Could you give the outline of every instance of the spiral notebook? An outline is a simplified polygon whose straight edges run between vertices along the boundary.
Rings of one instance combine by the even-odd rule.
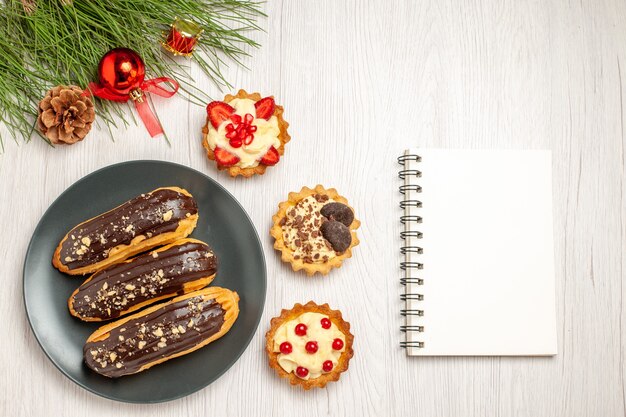
[[[404,286],[402,314],[406,317],[402,345],[410,356],[474,356],[553,355],[557,353],[552,213],[551,158],[550,151],[518,151],[411,149],[398,158],[403,168],[399,171],[403,230],[401,234],[403,259],[401,282]]]

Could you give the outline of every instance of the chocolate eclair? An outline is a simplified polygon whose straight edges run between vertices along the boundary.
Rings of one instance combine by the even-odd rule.
[[[107,212],[81,223],[70,230],[60,242],[53,255],[53,265],[62,272],[72,275],[82,275],[94,272],[115,263],[123,261],[134,255],[188,236],[195,228],[198,218],[198,210],[197,205],[191,194],[185,190],[177,187],[164,187],[141,195]]]
[[[103,321],[117,318],[164,299],[184,294],[204,288],[214,279],[217,268],[217,258],[210,247],[202,241],[187,238],[175,242],[119,264],[112,265],[93,274],[69,297],[68,306],[71,314],[85,321]]]
[[[239,311],[238,304],[239,298],[237,293],[224,288],[210,287],[175,298],[168,302],[156,305],[101,327],[88,338],[83,350],[85,363],[89,368],[102,375],[113,378],[140,372],[155,365],[200,349],[228,332],[237,318]]]

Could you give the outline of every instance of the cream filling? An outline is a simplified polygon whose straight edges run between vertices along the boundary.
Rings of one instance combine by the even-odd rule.
[[[283,324],[275,331],[273,352],[280,352],[280,344],[286,341],[292,344],[293,351],[289,354],[279,353],[277,360],[282,369],[289,373],[294,372],[298,366],[306,367],[310,373],[302,379],[306,380],[320,377],[324,372],[322,366],[325,361],[331,360],[334,368],[337,364],[341,354],[345,349],[345,336],[332,321],[331,327],[325,330],[321,325],[321,319],[329,317],[323,314],[312,312],[307,312],[294,319]],[[316,341],[319,349],[313,354],[307,352],[305,346],[308,341]],[[298,336],[295,332],[295,327],[300,323],[307,325],[307,332],[305,336]],[[342,350],[334,350],[331,345],[337,337],[344,342]]]
[[[235,113],[239,115],[243,118],[247,113],[251,114],[255,118],[252,124],[257,126],[257,130],[254,134],[254,138],[251,144],[235,148],[230,145],[229,140],[226,136],[226,126],[232,122],[229,118],[220,124],[217,130],[208,122],[208,134],[207,138],[209,146],[213,151],[217,146],[238,157],[240,161],[234,165],[243,168],[254,167],[258,166],[260,160],[273,145],[277,150],[281,145],[279,137],[280,131],[277,118],[273,116],[268,120],[256,117],[255,101],[245,98],[237,98],[228,103],[235,109]]]
[[[282,227],[283,239],[287,247],[292,250],[295,259],[303,259],[309,263],[324,263],[337,256],[330,243],[322,236],[320,229],[321,224],[325,220],[320,211],[324,205],[334,201],[332,199],[322,202],[318,202],[315,197],[311,195],[298,202],[292,209],[287,210],[285,223]],[[293,226],[298,216],[301,216],[303,224],[304,231],[307,235],[306,239],[303,239],[298,235],[299,229]]]

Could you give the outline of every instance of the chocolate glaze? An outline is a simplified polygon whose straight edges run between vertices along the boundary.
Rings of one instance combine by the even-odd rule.
[[[105,320],[117,318],[124,311],[147,300],[168,294],[183,295],[183,284],[216,274],[217,264],[217,259],[208,245],[198,242],[187,242],[159,252],[154,251],[140,256],[127,263],[116,264],[94,274],[91,279],[80,286],[78,292],[71,298],[72,307],[80,317],[95,318]]]
[[[162,189],[141,195],[112,210],[75,227],[67,233],[67,238],[61,243],[60,261],[71,270],[94,264],[107,258],[111,248],[124,244],[129,244],[134,237],[142,235],[149,237],[176,230],[179,221],[198,212],[196,201],[191,197],[170,189]]]
[[[204,301],[201,295],[167,305],[149,314],[129,321],[112,329],[105,340],[86,343],[84,347],[84,359],[88,367],[100,374],[113,378],[138,372],[142,366],[190,349],[220,331],[224,321],[225,310],[215,299]]]

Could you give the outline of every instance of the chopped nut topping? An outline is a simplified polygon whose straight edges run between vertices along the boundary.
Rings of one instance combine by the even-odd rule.
[[[165,221],[170,221],[173,215],[173,211],[171,209],[163,214],[163,220]]]
[[[163,332],[161,328],[159,326],[155,331],[151,332],[156,336],[159,337],[163,336]]]
[[[131,291],[135,289],[135,286],[131,284],[127,284],[125,287],[125,289]]]
[[[116,360],[117,356],[118,355],[114,352],[111,352],[109,356],[110,359],[113,363]]]
[[[139,349],[143,349],[145,346],[147,342],[143,341],[140,341],[137,346]]]
[[[122,367],[122,364],[119,362],[115,365],[117,369],[118,367],[118,369]]]
[[[167,346],[168,345],[164,342],[160,342],[156,345],[160,348],[163,348]]]
[[[66,262],[71,262],[72,260],[73,259],[69,256],[66,256],[64,260]]]
[[[83,237],[81,240],[81,241],[85,246],[89,247],[91,243],[91,239],[88,237]]]

